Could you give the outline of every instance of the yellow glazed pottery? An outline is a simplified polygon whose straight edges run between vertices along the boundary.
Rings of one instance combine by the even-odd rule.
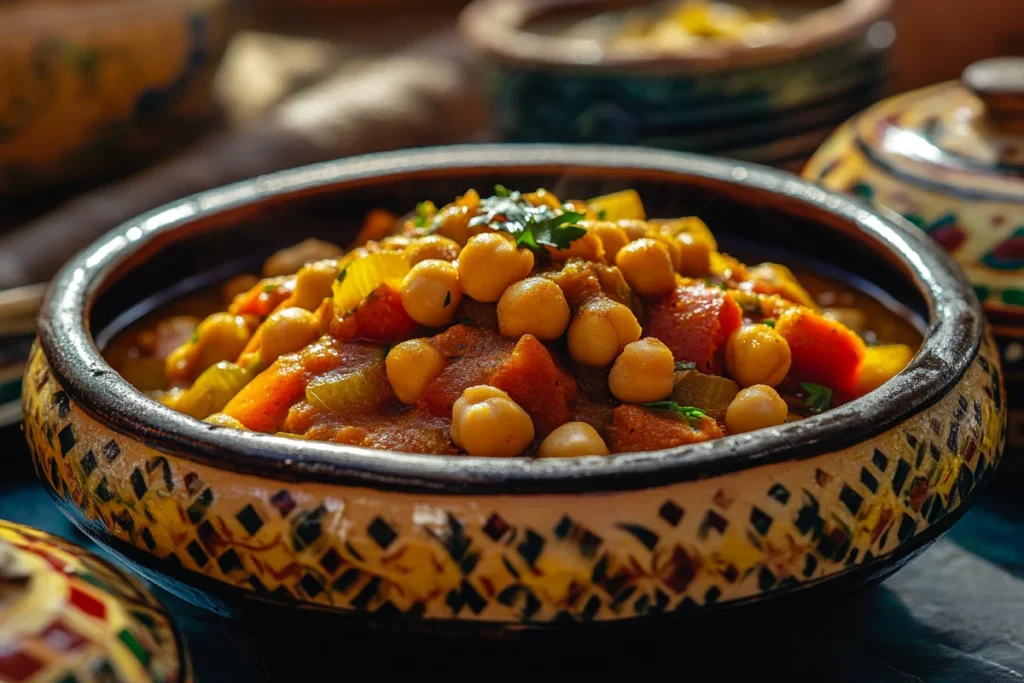
[[[360,157],[282,172],[190,197],[128,222],[79,254],[50,286],[40,318],[40,335],[23,384],[25,431],[38,475],[62,509],[81,528],[162,586],[200,605],[242,618],[298,620],[324,616],[338,623],[478,635],[565,631],[739,618],[759,609],[786,612],[803,600],[826,601],[854,587],[886,576],[917,555],[962,515],[1001,460],[1005,414],[999,362],[973,292],[945,253],[920,234],[783,172],[716,159],[633,148],[495,145],[430,149]],[[926,334],[921,350],[901,374],[861,399],[799,422],[663,451],[561,459],[494,458],[404,454],[240,431],[189,418],[141,394],[114,372],[96,349],[158,302],[238,273],[239,243],[253,259],[306,235],[350,240],[368,208],[400,209],[426,197],[440,199],[499,182],[518,187],[557,187],[567,196],[590,196],[628,187],[638,190],[650,215],[679,215],[698,206],[724,248],[783,249],[785,259],[813,258],[898,300]]]
[[[852,193],[897,212],[930,235],[960,262],[984,307],[1000,346],[1010,404],[1009,447],[1024,449],[1024,58],[1006,58],[979,62],[966,70],[961,82],[949,82],[895,97],[870,109],[845,124],[823,145],[806,167],[802,175],[831,189]]]
[[[174,131],[208,118],[215,110],[210,84],[230,35],[233,0],[86,0],[72,3],[38,0],[0,4],[0,193],[26,190],[72,180],[138,160],[138,154],[166,148]]]
[[[83,549],[58,538],[21,525],[0,521],[0,681],[7,683],[34,683],[72,681],[131,681],[135,683],[185,683],[192,680],[184,643],[161,606],[141,584]]]

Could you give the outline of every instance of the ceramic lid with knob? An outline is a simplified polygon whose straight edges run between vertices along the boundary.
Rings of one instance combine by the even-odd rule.
[[[843,125],[816,153],[802,175],[829,188],[851,193],[893,210],[928,233],[959,261],[983,304],[1000,349],[1009,402],[1008,447],[1024,452],[1024,57],[1008,57],[977,62],[965,70],[960,81],[944,83],[891,98],[872,107]],[[1024,478],[1024,461],[1014,469]]]
[[[1024,93],[1024,56],[981,61],[966,69],[960,82],[949,82],[898,96],[871,108],[845,125],[821,148],[803,172],[805,176],[832,188],[852,192],[896,211],[925,230],[955,256],[968,273],[993,322],[998,325],[1024,325]]]

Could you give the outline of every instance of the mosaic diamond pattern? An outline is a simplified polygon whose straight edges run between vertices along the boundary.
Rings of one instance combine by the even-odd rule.
[[[596,620],[681,610],[792,587],[885,555],[955,509],[1002,454],[993,429],[1003,397],[993,384],[999,368],[980,359],[973,371],[977,389],[966,386],[915,421],[848,455],[841,467],[828,456],[809,460],[801,467],[767,474],[753,486],[726,478],[621,496],[610,504],[566,497],[563,508],[547,503],[524,512],[511,497],[494,501],[493,509],[466,509],[443,498],[411,496],[409,501],[361,508],[360,497],[327,499],[306,494],[301,486],[272,489],[263,496],[237,497],[210,469],[103,436],[55,385],[42,364],[34,368],[41,389],[34,408],[44,421],[29,424],[27,435],[49,484],[62,495],[75,495],[87,515],[100,515],[124,539],[186,568],[282,600],[303,600],[390,615],[527,620]],[[149,512],[157,490],[178,502],[187,522],[176,539],[149,530],[157,518]],[[64,487],[65,458],[89,485]],[[413,510],[427,522],[412,525]]]

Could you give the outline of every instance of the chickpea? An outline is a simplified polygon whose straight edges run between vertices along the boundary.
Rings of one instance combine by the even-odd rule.
[[[385,367],[388,380],[397,397],[405,405],[415,405],[419,400],[428,383],[441,374],[445,366],[446,360],[437,349],[424,339],[413,339],[398,344],[391,349],[385,360]]]
[[[577,457],[591,455],[606,455],[610,452],[604,441],[595,429],[590,425],[584,422],[570,422],[560,426],[550,433],[542,442],[537,455],[542,458],[569,457]]]
[[[459,244],[453,240],[439,235],[430,235],[411,242],[404,252],[408,259],[411,267],[424,260],[440,260],[452,262],[458,258],[461,248]]]
[[[533,440],[535,433],[532,421],[528,414],[503,391],[493,387],[482,385],[467,388],[453,406],[451,437],[454,443],[471,455],[491,457],[510,457],[520,455]]]
[[[294,274],[305,265],[314,261],[331,258],[336,259],[341,257],[343,253],[342,249],[333,244],[313,238],[309,238],[293,246],[279,251],[274,254],[264,263],[263,272],[263,277],[271,277]]]
[[[459,269],[452,263],[435,259],[429,259],[416,264],[403,279],[400,290],[401,301],[406,311],[412,319],[423,325],[435,327],[447,324],[453,317],[462,297],[460,286]]]
[[[260,360],[268,365],[280,356],[298,351],[319,337],[319,321],[315,315],[309,311],[298,307],[290,307],[275,312],[269,316],[263,325],[260,335]]]
[[[675,364],[673,354],[664,343],[653,336],[628,344],[616,360],[609,374],[609,388],[615,397],[625,402],[641,403],[652,402],[664,399],[670,395],[673,388]]]
[[[171,352],[167,357],[165,365],[165,374],[172,384],[191,381],[204,370],[221,361],[234,361],[241,354],[248,342],[251,335],[249,327],[244,317],[221,312],[207,317],[196,329],[193,337]]]
[[[293,300],[295,305],[308,311],[312,311],[319,307],[325,298],[332,296],[332,287],[340,271],[337,260],[322,260],[306,265],[297,272]]]
[[[788,407],[786,403],[772,387],[765,385],[755,385],[741,390],[735,397],[727,408],[725,419],[726,426],[732,433],[741,433],[781,425],[786,421],[788,414]]]
[[[539,339],[548,340],[556,339],[564,333],[569,323],[570,311],[567,301],[560,287],[549,279],[540,277],[531,277],[515,283],[508,287],[502,295],[497,306],[498,323],[501,334],[506,337],[517,339],[526,334],[531,334]]]
[[[624,230],[629,240],[632,241],[642,238],[646,235],[650,225],[645,220],[629,219],[617,220],[617,225]]]
[[[222,299],[227,306],[233,301],[236,296],[247,292],[258,284],[259,278],[254,275],[248,274],[242,274],[231,279],[222,286],[221,291]]]
[[[591,225],[590,230],[595,235],[601,240],[604,250],[605,261],[610,264],[614,264],[616,255],[630,240],[625,230],[614,223],[605,221],[600,221]]]
[[[743,326],[727,339],[725,355],[725,364],[730,375],[742,386],[765,385],[776,387],[788,374],[791,363],[791,351],[785,339],[771,327],[761,324]]]
[[[572,241],[566,249],[558,249],[550,246],[546,248],[554,261],[564,262],[572,258],[579,258],[589,261],[601,263],[605,261],[605,252],[601,239],[595,234],[590,231],[578,238]]]
[[[628,244],[619,251],[616,257],[616,262],[630,286],[640,294],[646,296],[656,296],[666,294],[674,288],[676,283],[674,268],[669,252],[664,245],[650,238],[641,238]]]
[[[510,238],[494,232],[486,232],[471,238],[461,252],[458,265],[458,269],[462,291],[477,301],[487,303],[497,302],[508,286],[528,276],[534,265],[534,254],[527,249],[518,249]]]
[[[218,412],[206,417],[203,421],[216,425],[224,427],[229,427],[242,430],[246,430],[246,427],[239,420],[224,413]]]
[[[627,344],[637,341],[641,334],[641,328],[633,313],[627,306],[604,297],[599,297],[589,301],[578,310],[569,327],[568,336],[568,350],[574,361],[588,366],[601,367],[609,364],[623,351]]]
[[[684,276],[697,278],[706,277],[710,272],[711,267],[710,256],[710,247],[705,241],[687,233],[681,233],[674,238],[679,246],[680,258],[677,267],[677,271]]]

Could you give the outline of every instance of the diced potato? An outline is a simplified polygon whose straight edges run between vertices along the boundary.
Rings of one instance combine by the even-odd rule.
[[[589,208],[596,212],[600,220],[616,221],[625,219],[644,220],[647,216],[640,196],[635,190],[629,189],[593,198],[588,201]]]

